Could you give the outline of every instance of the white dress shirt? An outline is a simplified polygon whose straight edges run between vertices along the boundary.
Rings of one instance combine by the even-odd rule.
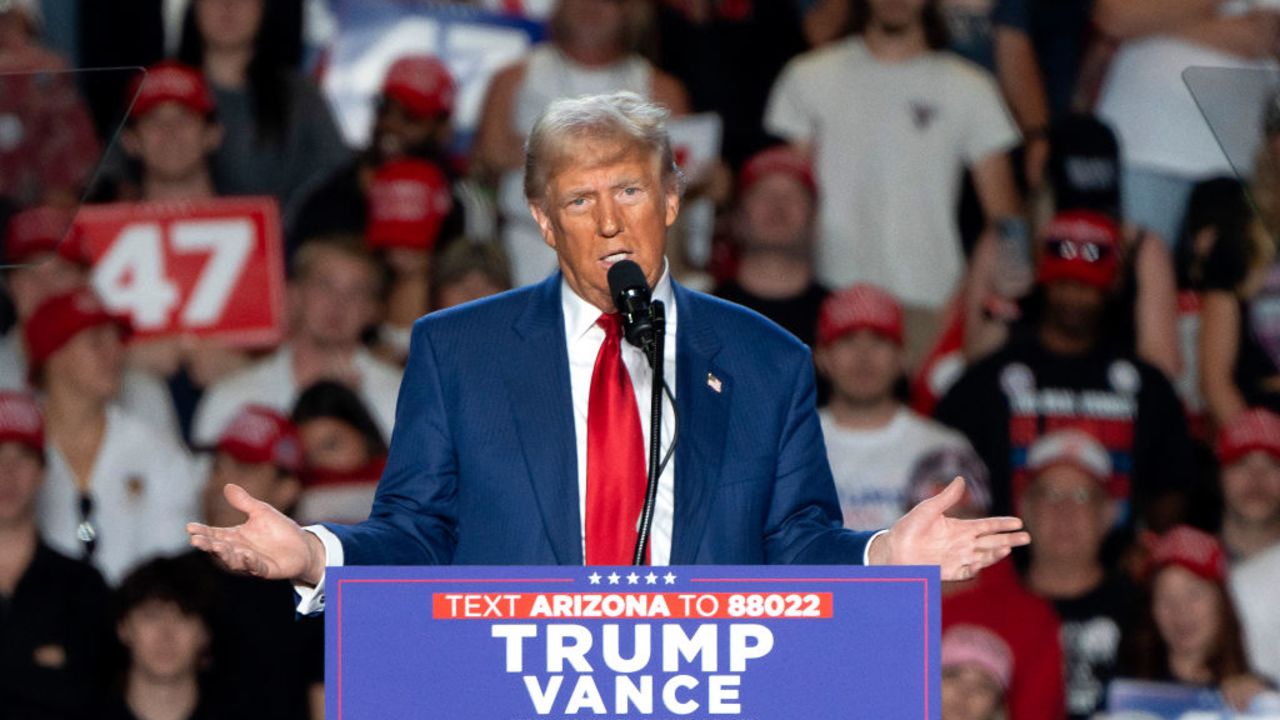
[[[570,374],[576,441],[580,530],[585,558],[585,531],[587,467],[587,418],[591,381],[597,356],[606,334],[596,323],[602,312],[579,296],[562,279],[561,298]],[[651,531],[650,556],[652,565],[669,565],[674,515],[674,483],[675,463],[674,454],[660,476]],[[623,339],[622,355],[633,385],[643,433],[647,461],[650,429],[652,373],[641,349],[630,344]],[[653,297],[665,304],[664,376],[668,387],[675,393],[677,312],[668,269],[663,274],[653,291]],[[321,539],[326,552],[326,567],[343,566],[344,554],[339,539],[320,524],[304,528]],[[315,588],[294,585],[300,597],[298,611],[307,614],[323,610],[323,577]],[[669,449],[675,417],[672,403],[664,400],[662,455]]]

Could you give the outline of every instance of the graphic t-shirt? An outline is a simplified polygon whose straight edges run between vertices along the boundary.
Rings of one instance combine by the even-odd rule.
[[[838,425],[829,410],[820,410],[819,415],[846,528],[863,530],[887,528],[901,516],[908,503],[910,473],[920,458],[931,451],[945,447],[968,447],[968,443],[960,433],[902,407],[886,427],[872,430],[852,430]]]
[[[1068,715],[1073,720],[1085,720],[1105,706],[1107,682],[1116,674],[1122,630],[1128,618],[1133,602],[1132,588],[1120,577],[1115,575],[1087,593],[1075,598],[1051,600],[1061,622],[1061,641],[1066,671],[1066,696]]]
[[[1018,334],[1003,349],[970,367],[936,408],[936,418],[963,433],[990,469],[994,514],[1010,514],[1016,511],[1018,497],[1030,478],[1027,467],[1028,449],[1042,436],[1060,429],[1077,428],[1092,434],[1110,453],[1114,473],[1107,484],[1110,496],[1122,502],[1121,524],[1129,526],[1131,503],[1140,513],[1150,500],[1168,490],[1184,489],[1192,466],[1185,413],[1169,381],[1159,370],[1133,357],[1100,348],[1080,356],[1061,356],[1044,349],[1032,334]]]
[[[812,144],[822,197],[816,254],[818,279],[828,287],[843,287],[858,282],[875,282],[909,305],[938,309],[949,301],[964,269],[956,212],[964,168],[1017,145],[1020,138],[990,74],[949,52],[930,52],[902,62],[884,62],[873,55],[858,36],[807,53],[790,62],[774,84],[765,115],[765,129],[789,141]]]

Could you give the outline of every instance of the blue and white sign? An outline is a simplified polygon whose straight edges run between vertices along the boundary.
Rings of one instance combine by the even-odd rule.
[[[327,581],[327,717],[347,720],[420,717],[512,720],[538,718],[750,718],[754,720],[794,720],[798,718],[939,719],[939,580],[937,568],[783,567],[686,567],[640,568],[547,567],[331,568]]]
[[[407,54],[430,54],[439,57],[449,68],[459,86],[453,122],[460,151],[467,147],[474,132],[489,81],[496,71],[522,57],[545,33],[544,25],[515,16],[503,15],[464,5],[417,0],[332,0],[332,10],[340,29],[328,51],[322,85],[348,142],[354,147],[362,147],[367,143],[373,112],[373,101],[379,92],[385,72],[396,59]]]

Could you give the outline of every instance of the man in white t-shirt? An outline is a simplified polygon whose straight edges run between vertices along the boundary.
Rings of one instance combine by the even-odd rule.
[[[819,318],[818,345],[815,357],[820,372],[831,381],[832,396],[829,404],[819,414],[846,528],[863,529],[892,525],[910,505],[910,482],[913,469],[922,457],[939,448],[968,448],[968,443],[960,434],[909,410],[894,393],[903,373],[903,308],[885,290],[863,283],[833,294],[824,302]]]
[[[970,170],[988,221],[1015,215],[1019,207],[1007,153],[1020,139],[991,76],[976,66],[945,51],[945,35],[936,0],[863,0],[855,10],[854,36],[798,57],[787,66],[773,88],[765,117],[766,129],[812,153],[823,192],[817,259],[819,279],[830,288],[861,282],[880,283],[910,307],[937,310],[952,296],[964,267],[956,212],[964,167]]]
[[[202,399],[193,423],[193,442],[198,446],[213,446],[233,417],[248,404],[258,404],[288,415],[299,393],[319,380],[333,380],[349,385],[365,403],[386,438],[390,436],[402,370],[373,357],[361,342],[362,333],[375,323],[384,281],[380,266],[357,239],[335,238],[307,241],[294,256],[294,274],[289,291],[293,325],[288,342],[269,357],[212,386]]]

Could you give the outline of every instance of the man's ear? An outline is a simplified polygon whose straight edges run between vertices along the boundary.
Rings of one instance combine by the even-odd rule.
[[[665,197],[665,225],[669,228],[674,224],[678,216],[681,202],[681,198],[679,193],[674,187],[666,192]]]
[[[1122,511],[1120,502],[1114,499],[1108,499],[1105,504],[1103,512],[1103,516],[1105,523],[1105,527],[1108,531],[1116,525],[1120,517]]]
[[[815,366],[821,376],[827,378],[831,378],[830,360],[828,348],[824,345],[817,345],[814,350],[814,358]]]
[[[539,203],[530,201],[529,204],[529,209],[540,229],[545,243],[552,249],[556,249],[556,242],[554,229],[554,222],[550,216]]]
[[[136,130],[132,126],[128,126],[120,133],[120,138],[121,146],[129,157],[136,158],[140,155],[140,141]]]
[[[299,499],[302,491],[302,484],[297,476],[290,474],[277,479],[272,498],[272,504],[283,513],[291,514]]]
[[[208,123],[204,135],[204,149],[206,155],[211,155],[218,150],[224,140],[225,132],[223,125],[217,121]]]

